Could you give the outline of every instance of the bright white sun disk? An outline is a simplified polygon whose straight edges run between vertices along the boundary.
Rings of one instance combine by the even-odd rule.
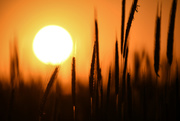
[[[49,63],[52,64],[59,64],[63,61],[64,61],[68,58],[71,53],[73,46],[72,38],[71,37],[69,33],[64,29],[58,26],[52,25],[42,28],[38,33],[37,33],[34,39],[33,46],[33,50],[37,58],[41,61],[47,64]]]

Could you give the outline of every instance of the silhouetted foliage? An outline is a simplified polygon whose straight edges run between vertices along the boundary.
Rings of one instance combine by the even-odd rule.
[[[161,12],[159,17],[158,13],[158,9],[157,11],[156,24],[155,39],[155,43],[154,58],[154,67],[156,75],[159,77],[158,70],[159,72],[159,68],[160,54],[160,34],[161,20]]]
[[[12,117],[14,101],[15,95],[15,91],[19,86],[19,61],[17,47],[17,41],[18,40],[14,39],[13,50],[9,50],[11,51],[10,58],[10,72],[11,88],[11,95],[9,104],[8,117],[8,121],[12,121]]]
[[[151,62],[149,57],[144,51],[141,59],[138,53],[135,53],[134,58],[135,75],[130,77],[131,67],[129,72],[127,73],[128,54],[129,48],[127,45],[127,40],[133,18],[137,5],[137,0],[134,0],[126,30],[126,36],[123,53],[125,58],[123,64],[122,85],[120,82],[119,62],[118,43],[116,39],[115,48],[115,63],[114,61],[115,68],[112,73],[110,67],[109,72],[107,86],[107,99],[106,106],[103,102],[104,98],[103,89],[103,84],[100,65],[99,62],[99,53],[98,30],[98,25],[96,17],[95,20],[95,38],[92,56],[89,79],[89,88],[81,84],[79,80],[76,80],[75,57],[72,58],[72,71],[71,75],[72,87],[72,94],[63,95],[63,91],[58,83],[56,83],[56,91],[55,93],[51,91],[54,82],[58,73],[58,67],[56,67],[50,79],[44,92],[42,88],[42,84],[37,82],[44,81],[37,78],[35,80],[31,79],[28,84],[24,83],[25,79],[20,81],[19,68],[19,64],[17,46],[13,48],[13,56],[10,57],[10,80],[2,79],[0,77],[0,121],[12,120],[17,121],[34,121],[38,120],[50,121],[48,120],[57,121],[70,121],[74,120],[83,121],[87,120],[94,121],[112,121],[116,120],[129,121],[142,121],[151,120],[149,121],[160,120],[164,121],[167,120],[179,120],[179,100],[179,92],[178,65],[176,69],[176,78],[172,77],[172,84],[164,83],[166,81],[167,73],[162,69],[162,85],[157,85],[151,73]],[[173,39],[175,15],[177,0],[173,0],[173,4],[170,23],[168,38],[168,44],[167,56],[169,65],[172,65]],[[161,14],[157,17],[156,24],[155,56],[154,60],[155,60],[154,66],[156,74],[158,75],[160,53],[160,38]],[[143,71],[140,69],[144,56],[146,60]],[[122,9],[125,13],[125,0],[122,0]],[[72,110],[72,105],[77,106],[77,110]],[[121,41],[121,54],[122,50],[122,36]],[[118,98],[118,107],[116,102]],[[163,66],[167,67],[167,63]],[[7,84],[9,80],[11,84]],[[90,93],[90,101],[89,97],[88,93]],[[42,93],[42,99],[40,98]]]
[[[116,39],[115,50],[115,94],[118,95],[119,89],[119,59],[118,46],[118,42]]]
[[[180,110],[180,104],[179,91],[179,85],[178,72],[178,65],[176,65],[176,83],[175,81],[176,87],[176,119],[177,121],[180,120],[180,117],[178,113]]]
[[[125,79],[127,67],[128,55],[128,49],[127,47],[126,52],[125,60],[123,72],[122,85],[122,100],[124,103],[125,97]]]
[[[127,110],[128,116],[127,115],[128,121],[131,121],[132,119],[132,92],[130,80],[130,75],[128,72],[127,77],[127,103],[128,101],[127,105],[128,103],[127,107],[128,106]]]
[[[40,108],[39,121],[41,121],[43,116],[45,104],[47,100],[48,95],[50,91],[50,89],[51,89],[57,75],[59,67],[57,66],[54,71],[49,81],[43,96],[41,102]]]
[[[170,19],[169,28],[168,34],[167,47],[167,57],[169,65],[173,64],[172,63],[173,57],[173,49],[174,37],[174,33],[175,19],[176,12],[177,0],[173,0],[171,11]]]
[[[74,121],[76,120],[75,114],[76,110],[75,106],[77,105],[75,105],[76,93],[76,81],[75,83],[76,79],[75,66],[75,57],[73,57],[72,60],[72,98],[73,112],[73,117]]]
[[[107,109],[109,105],[110,96],[110,92],[111,78],[111,67],[109,70],[108,80],[107,89],[107,100],[106,105],[107,103]]]
[[[90,70],[89,83],[90,95],[91,99],[93,95],[94,83],[93,76],[94,78],[94,73],[95,59],[95,43],[94,46],[92,57],[91,66]]]
[[[72,98],[73,106],[75,106],[75,102],[76,92],[74,91],[76,91],[75,87],[76,83],[75,84],[76,79],[75,66],[75,57],[73,57],[72,60]]]
[[[125,6],[126,0],[122,0],[122,16],[121,20],[122,18],[121,23],[121,55],[123,52],[123,47],[124,35],[124,31],[125,17]]]
[[[136,82],[137,80],[138,82],[139,76],[140,66],[141,64],[139,54],[136,52],[135,51],[134,58],[134,74],[135,78],[134,76]]]
[[[125,38],[124,49],[123,53],[123,57],[125,57],[126,50],[127,46],[128,35],[129,35],[130,30],[133,18],[134,18],[134,14],[137,8],[137,4],[138,0],[134,0],[133,4],[132,5],[131,10],[128,21],[126,29]]]

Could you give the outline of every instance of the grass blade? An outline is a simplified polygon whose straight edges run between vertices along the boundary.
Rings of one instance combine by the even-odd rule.
[[[119,89],[119,59],[118,46],[118,42],[116,39],[115,50],[115,91],[116,97],[118,95]]]
[[[107,103],[106,101],[107,105],[106,105],[108,109],[109,104],[110,94],[110,89],[111,77],[111,67],[109,70],[108,80],[107,89]]]
[[[167,57],[169,65],[173,64],[172,63],[173,57],[173,50],[174,36],[174,32],[175,22],[176,8],[177,4],[177,0],[173,0],[171,11],[170,19],[169,28],[168,34],[167,47]]]
[[[94,45],[92,58],[90,71],[89,82],[90,96],[91,99],[93,96],[94,82],[93,81],[94,73],[95,59],[95,45]]]
[[[10,55],[10,77],[11,89],[11,93],[9,105],[8,114],[8,121],[11,121],[12,120],[12,116],[14,104],[15,92],[15,88],[19,87],[19,61],[17,47],[17,41],[15,38],[14,42],[15,40],[13,47],[12,46],[13,50],[12,53]]]
[[[40,106],[40,110],[39,121],[43,120],[42,119],[45,106],[45,104],[47,100],[48,95],[50,91],[50,89],[51,89],[54,82],[58,73],[58,71],[59,67],[57,66],[54,71],[50,79],[46,88],[43,96],[41,102]]]
[[[128,109],[127,113],[128,111],[128,117],[126,118],[130,119],[127,121],[132,121],[132,91],[130,83],[130,75],[128,72],[127,77],[127,98],[128,106],[127,111]]]
[[[161,12],[159,17],[158,15],[158,11],[157,13],[156,24],[155,39],[155,43],[154,58],[154,67],[156,75],[159,77],[158,70],[159,72],[159,68],[160,54],[160,35],[161,21]]]
[[[176,83],[175,81],[176,85],[176,119],[177,121],[180,120],[180,118],[179,113],[178,113],[180,109],[180,105],[179,92],[179,85],[178,72],[178,63],[176,66]]]
[[[73,110],[73,117],[74,121],[75,121],[75,105],[76,91],[75,93],[76,89],[75,86],[76,82],[75,84],[76,78],[76,77],[75,73],[76,75],[75,70],[75,57],[73,57],[72,60],[72,96]]]
[[[134,18],[134,14],[136,10],[137,12],[136,7],[137,9],[137,4],[138,0],[134,0],[133,4],[132,5],[131,10],[128,21],[126,29],[125,40],[124,46],[123,57],[125,57],[126,50],[127,46],[127,41],[130,30],[133,18]]]
[[[75,73],[75,57],[73,57],[72,60],[72,98],[73,106],[75,106],[75,94],[76,96],[75,91],[75,82],[76,78]]]
[[[121,55],[123,52],[123,47],[124,35],[124,31],[125,17],[125,4],[126,0],[122,0],[122,16],[121,20],[122,18],[121,25]]]
[[[127,67],[128,55],[128,46],[126,50],[125,62],[123,72],[122,86],[122,102],[126,101],[125,100],[125,79]]]

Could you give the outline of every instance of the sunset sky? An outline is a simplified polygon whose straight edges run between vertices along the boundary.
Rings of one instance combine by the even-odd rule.
[[[121,9],[122,0],[0,0],[0,77],[8,77],[9,73],[10,42],[12,42],[16,37],[18,41],[18,48],[20,63],[20,69],[21,73],[24,77],[33,76],[39,76],[47,80],[55,67],[53,66],[44,64],[37,59],[34,54],[32,48],[32,42],[37,32],[43,27],[50,25],[57,25],[62,27],[68,31],[77,47],[75,56],[76,58],[76,66],[77,78],[86,79],[87,81],[90,70],[90,66],[93,48],[94,37],[94,11],[96,8],[97,14],[97,18],[99,29],[99,34],[100,62],[102,69],[102,74],[104,75],[104,79],[107,80],[108,69],[110,65],[114,64],[115,41],[117,36],[120,48]],[[130,46],[128,62],[129,67],[133,67],[133,57],[136,50],[140,55],[144,49],[153,60],[155,35],[155,24],[157,12],[157,6],[158,2],[162,2],[162,14],[161,37],[161,59],[160,66],[163,59],[166,61],[167,36],[169,23],[169,18],[172,0],[138,0],[138,11],[135,15],[129,37],[129,46]],[[176,14],[174,40],[174,55],[173,61],[177,61],[180,62],[180,22],[180,1],[178,1]],[[71,59],[73,55],[71,55],[65,62],[61,64],[59,76],[65,80],[64,83],[67,83],[70,78],[71,70]],[[126,0],[125,28],[128,18],[133,0]],[[151,62],[153,68],[153,61]]]

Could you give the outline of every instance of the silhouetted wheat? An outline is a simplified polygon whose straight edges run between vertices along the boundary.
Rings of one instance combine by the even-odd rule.
[[[56,78],[56,75],[57,77],[59,67],[57,66],[54,71],[50,79],[46,88],[43,96],[41,101],[40,108],[39,121],[41,121],[43,116],[45,104],[47,100],[48,95]]]
[[[97,82],[96,97],[96,112],[100,113],[99,110],[100,109],[101,111],[102,105],[102,100],[103,102],[102,98],[103,94],[102,96],[103,89],[102,91],[102,79],[101,70],[99,62],[99,47],[98,32],[98,25],[96,17],[95,20],[95,48],[96,46],[95,51],[96,49],[95,53],[96,59],[95,63],[96,63],[95,67],[96,67]]]
[[[14,52],[15,56],[14,58],[16,70],[16,74],[17,80],[18,82],[16,83],[19,83],[20,79],[19,81],[19,61],[18,52],[17,43],[16,41],[14,47],[15,45],[14,50],[15,48]],[[18,86],[20,85],[16,85]]]
[[[125,117],[125,99],[126,91],[126,87],[125,83],[126,83],[125,79],[127,67],[128,55],[128,48],[127,46],[126,51],[125,60],[123,72],[122,83],[122,98],[121,96],[122,103],[121,101],[122,105],[121,109],[122,108],[121,110],[123,111],[121,112],[122,114],[121,113],[122,120],[126,120]]]
[[[179,113],[180,109],[180,105],[179,92],[179,85],[178,72],[178,63],[176,66],[176,83],[175,81],[176,85],[176,120],[179,121],[180,119],[180,117],[178,113]]]
[[[121,53],[125,59],[124,58],[124,63],[122,79],[122,86],[120,83],[119,62],[118,41],[116,37],[115,46],[115,69],[113,74],[110,67],[109,71],[107,88],[107,92],[106,111],[104,116],[103,113],[103,82],[101,73],[99,53],[98,27],[98,23],[96,17],[94,21],[95,23],[95,39],[93,49],[90,71],[89,80],[89,84],[91,112],[91,121],[104,120],[115,120],[130,121],[140,119],[145,121],[148,120],[153,120],[155,117],[148,119],[151,115],[155,114],[151,112],[154,108],[154,104],[158,105],[163,102],[164,103],[162,107],[165,114],[161,117],[165,117],[166,121],[170,119],[172,109],[176,109],[173,115],[174,117],[176,112],[176,120],[180,121],[179,112],[180,107],[179,92],[178,67],[177,65],[176,69],[176,80],[173,86],[165,85],[165,90],[162,85],[162,92],[156,92],[161,91],[161,87],[158,91],[156,84],[156,86],[147,79],[143,78],[142,80],[143,82],[136,85],[131,86],[131,82],[130,73],[127,73],[128,54],[129,54],[128,38],[132,22],[137,6],[138,0],[134,0],[129,17],[126,29],[125,38],[124,37],[125,10],[125,9],[125,0],[122,0],[122,5],[121,40]],[[83,91],[78,94],[80,98],[76,103],[76,75],[75,56],[72,59],[72,72],[71,74],[72,94],[73,116],[74,120],[84,120],[84,119],[88,120],[85,113],[89,112],[79,112],[78,111],[79,115],[75,115],[76,110],[75,106],[78,105],[79,111],[83,111],[86,110],[86,106],[87,100],[83,100],[81,104],[82,96],[86,95],[87,88],[82,87]],[[10,105],[8,115],[8,121],[12,121],[12,115],[15,116],[14,112],[12,113],[14,100],[16,90],[15,90],[19,76],[19,62],[17,48],[15,45],[13,52],[14,55],[10,58],[10,82],[11,90]],[[167,47],[167,56],[168,62],[170,66],[172,65],[173,55],[174,28],[175,24],[175,16],[176,12],[177,0],[173,0],[169,27]],[[57,96],[55,102],[55,107],[49,117],[53,114],[53,120],[59,120],[62,115],[65,114],[63,111],[69,108],[69,112],[66,113],[68,116],[72,113],[71,106],[71,96]],[[161,11],[159,16],[157,11],[155,34],[154,62],[154,69],[157,76],[159,76],[160,47],[161,17]],[[46,103],[51,89],[58,73],[59,67],[56,67],[48,83],[43,96],[40,104],[39,121],[41,121],[44,117],[43,118]],[[138,77],[142,60],[136,52],[135,55],[135,77],[134,75],[135,80],[141,79]],[[150,61],[149,56],[146,55],[146,65],[149,71],[149,78],[151,78],[151,72]],[[115,93],[110,94],[111,89],[111,81],[115,82]],[[65,103],[62,102],[62,104],[69,104],[70,106],[65,105],[61,106],[60,102],[58,107],[58,99],[63,99]],[[22,101],[18,101],[21,100],[20,95],[17,99],[17,105],[20,102],[20,104],[16,107],[20,107]],[[159,97],[154,96],[162,96],[162,100],[164,98],[165,102],[161,101],[158,102]],[[118,108],[117,112],[117,117],[115,117],[115,108]],[[171,94],[177,98],[167,99],[172,97]],[[21,87],[18,88],[20,93],[22,87]],[[117,101],[115,105],[114,96]],[[169,103],[171,102],[176,103],[175,105]],[[111,77],[115,74],[115,79]],[[156,90],[152,93],[151,93],[156,87]],[[28,92],[26,88],[23,87],[26,91]],[[113,97],[112,102],[110,97]],[[1,90],[1,83],[0,85],[0,92]],[[37,93],[38,89],[34,92]],[[51,105],[51,100],[49,104]],[[153,111],[157,113],[158,111]],[[155,108],[158,110],[158,107]],[[165,92],[165,96],[163,95]],[[1,91],[0,94],[1,97]],[[26,96],[29,97],[29,95]],[[38,97],[37,100],[38,103]]]
[[[122,20],[121,25],[121,55],[123,52],[123,48],[124,34],[124,30],[125,16],[125,6],[126,0],[122,0],[122,16],[121,20],[122,18],[121,22]]]
[[[171,69],[171,66],[173,58],[173,51],[174,35],[175,19],[176,12],[177,0],[173,0],[171,11],[170,18],[169,29],[168,33],[167,48],[167,59],[170,66]],[[167,102],[168,103],[166,100],[165,105],[165,115],[167,119],[168,117],[168,107],[167,104],[168,106]],[[165,93],[166,95],[168,91],[168,89],[167,82],[166,80],[165,89]],[[170,83],[171,85],[170,72],[171,72],[169,68],[168,70],[169,78]],[[167,98],[167,97],[165,94],[165,98]]]
[[[135,51],[134,58],[134,77],[135,75],[134,79],[135,77],[135,82],[137,82],[139,78],[139,73],[141,64],[139,54],[136,52]]]
[[[127,115],[128,121],[131,121],[132,119],[132,91],[130,81],[130,75],[128,72],[127,77],[127,100],[128,104],[127,107],[128,105],[127,111],[128,109],[127,113],[128,111],[128,117]]]
[[[94,73],[95,59],[95,43],[94,45],[92,57],[91,64],[90,72],[89,81],[90,98],[94,97],[93,96],[94,82],[93,83],[94,79],[93,81]]]
[[[146,92],[146,80],[144,78],[143,83],[143,121],[146,121],[147,119],[147,105]]]
[[[103,82],[101,72],[101,68],[100,70],[100,80],[101,78],[100,83],[100,92],[101,98],[100,96],[101,100],[100,98],[101,102],[99,103],[101,103],[100,107],[101,111],[102,114],[103,102]]]
[[[158,70],[159,72],[159,68],[160,54],[160,39],[161,25],[161,9],[160,12],[160,16],[159,13],[159,5],[157,8],[156,26],[155,33],[155,43],[154,58],[154,69],[156,74],[156,83],[158,82],[158,78],[157,77],[159,77]],[[159,93],[157,85],[156,86],[156,106],[155,106],[157,111],[158,104],[157,101],[158,103],[158,97]],[[156,115],[157,119],[159,117],[158,112],[158,110],[156,114],[157,116]]]
[[[92,119],[93,111],[93,102],[94,96],[93,98],[94,92],[94,78],[95,64],[95,44],[94,44],[92,57],[90,70],[89,83],[90,98],[90,103],[91,113],[91,117]]]
[[[75,106],[75,79],[76,81],[75,72],[75,57],[73,57],[72,60],[72,98],[73,106]]]
[[[98,33],[98,25],[96,17],[96,10],[95,12],[95,37],[93,53],[92,58],[90,73],[89,80],[90,95],[91,109],[91,115],[93,119],[99,117],[98,113],[99,114],[102,110],[100,109],[102,109],[103,99],[103,84],[102,79],[101,70],[99,62],[99,50]]]
[[[96,52],[95,50],[96,54],[96,62],[97,76],[97,80],[100,81],[101,79],[101,71],[99,61],[99,46],[98,33],[98,24],[96,18],[95,20],[95,36],[96,40],[95,42]]]
[[[11,82],[11,95],[9,105],[8,117],[8,121],[11,121],[12,119],[12,113],[14,100],[15,92],[15,85],[14,87],[15,83],[15,66],[14,59],[11,58],[10,63],[10,68]]]
[[[126,49],[126,53],[124,67],[123,72],[122,85],[122,100],[124,103],[125,97],[125,79],[127,67],[128,55],[128,46]]]
[[[115,49],[115,89],[116,103],[116,110],[118,114],[118,108],[120,104],[119,103],[119,99],[118,101],[119,94],[118,96],[119,92],[119,59],[118,46],[118,42],[116,38]]]
[[[16,74],[15,69],[15,60],[14,62],[15,59],[11,57],[10,62],[10,68],[11,82],[11,88],[14,89],[15,87],[15,78]]]
[[[107,105],[106,104],[107,108],[108,110],[110,96],[110,92],[111,78],[111,67],[109,70],[108,80],[107,89],[107,101],[106,103]]]
[[[95,96],[95,115],[96,119],[99,115],[98,116],[99,110],[99,104],[100,100],[99,95],[100,95],[99,90],[99,83],[100,79],[99,74],[99,50],[98,52],[99,48],[98,35],[98,25],[96,17],[95,20],[95,73],[96,71],[95,75],[96,79],[95,78],[96,82],[95,88],[96,86],[95,91],[96,95]]]
[[[159,6],[158,4],[157,11],[156,22],[155,37],[155,42],[154,57],[154,68],[156,75],[156,89],[155,87],[156,91],[156,105],[155,107],[157,111],[156,114],[156,116],[157,120],[159,116],[158,112],[159,114],[158,109],[158,104],[159,106],[158,102],[158,98],[159,92],[157,85],[158,79],[157,77],[159,77],[158,71],[159,71],[160,54],[160,40],[161,32],[160,34],[161,30],[161,9],[163,8],[160,8],[160,16],[159,13]]]
[[[170,19],[169,28],[168,34],[167,47],[167,57],[169,65],[173,64],[172,63],[173,57],[173,49],[174,37],[174,33],[175,19],[176,12],[177,0],[173,0],[171,11]]]
[[[73,115],[74,121],[75,121],[75,112],[76,108],[75,110],[75,105],[76,91],[75,93],[76,89],[75,87],[76,81],[75,83],[76,79],[75,66],[75,57],[73,57],[72,60],[72,96],[73,110]]]
[[[159,68],[160,54],[160,34],[161,20],[161,11],[160,13],[160,17],[158,14],[158,8],[157,11],[156,24],[155,39],[155,43],[154,58],[154,67],[156,75],[159,77],[158,70],[159,72]]]
[[[15,38],[14,43],[12,48],[13,49],[9,51],[11,51],[10,58],[10,70],[11,80],[11,84],[12,88],[16,88],[14,87],[18,86],[19,80],[19,61],[17,47],[17,41]]]
[[[127,46],[127,41],[130,30],[133,18],[134,18],[134,14],[136,10],[137,12],[136,8],[137,10],[137,4],[138,0],[134,0],[133,4],[132,5],[131,10],[128,21],[126,29],[125,38],[124,49],[123,53],[123,57],[125,57],[126,50]]]
[[[19,87],[19,61],[17,49],[17,40],[15,39],[13,47],[12,55],[10,57],[10,74],[11,90],[11,95],[9,104],[8,117],[8,121],[11,121],[12,119],[12,115],[13,107],[15,106],[13,106],[15,95],[15,88]]]
[[[59,85],[57,81],[55,84],[56,85],[55,90],[55,100],[53,108],[53,114],[52,121],[57,121],[58,107],[58,93],[57,89],[59,88],[58,85]]]
[[[116,97],[118,95],[119,89],[119,59],[118,46],[118,42],[116,39],[115,50],[115,91]]]

